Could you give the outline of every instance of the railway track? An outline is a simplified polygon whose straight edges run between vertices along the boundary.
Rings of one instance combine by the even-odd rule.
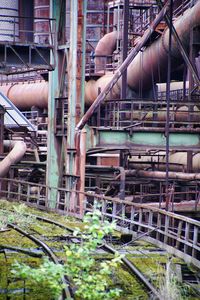
[[[59,260],[58,257],[57,257],[49,246],[41,240],[32,235],[18,227],[18,226],[11,224],[10,224],[7,226],[18,232],[35,243],[38,247],[39,246],[48,257],[51,260],[56,264],[59,264]],[[72,292],[68,286],[67,281],[66,283],[66,278],[61,278],[62,282],[63,285],[65,286],[64,291],[64,297],[71,299],[73,297],[73,293]]]
[[[136,276],[139,281],[144,285],[148,292],[150,294],[154,296],[154,299],[161,299],[161,297],[156,289],[144,275],[132,262],[125,257],[123,257],[122,260],[123,265],[127,268],[132,276]],[[56,221],[54,221],[50,219],[35,215],[34,216],[35,218],[40,221],[47,222],[47,223],[55,225],[72,233],[75,231],[70,227]],[[102,248],[108,253],[116,254],[117,252],[115,249],[106,243],[102,245]]]
[[[52,250],[52,248],[44,241],[46,237],[45,235],[41,235],[36,231],[32,234],[24,230],[13,224],[9,224],[9,228],[15,231],[29,239],[37,245],[49,258],[51,260],[56,264],[60,263],[61,260],[57,254],[54,253],[58,250]],[[149,296],[153,296],[153,299],[162,299],[158,291],[154,286],[141,271],[137,268],[135,264],[130,261],[127,257],[122,257],[122,263],[125,269],[128,270],[129,274],[137,278],[141,285],[146,291]],[[69,242],[73,242],[73,235],[74,229],[67,225],[57,221],[44,217],[33,214],[26,214],[32,216],[37,220],[43,224],[46,223],[64,230],[64,232],[69,234],[62,236],[58,236],[59,241],[60,239],[61,244],[66,243],[67,239],[71,241]],[[105,241],[101,248],[107,253],[115,254],[116,252],[115,248],[110,245]],[[73,298],[72,290],[68,286],[66,278],[62,278],[62,281],[66,286],[64,293],[65,296],[63,298],[67,296]],[[36,237],[37,234],[40,237]],[[48,241],[48,236],[47,239]]]
[[[153,299],[162,299],[158,291],[152,283],[147,278],[130,260],[123,256],[122,261],[123,265],[128,269],[129,273],[133,276],[137,277],[137,278],[147,290],[149,295],[153,296]],[[51,219],[35,215],[33,215],[37,220],[51,224],[55,225],[71,233],[75,232],[74,231],[70,226],[64,225],[62,223],[52,220]],[[114,247],[110,246],[106,241],[101,247],[105,252],[115,254],[117,252]],[[188,284],[196,293],[196,294],[200,295],[200,291],[190,284],[192,283],[187,279],[183,281]],[[198,283],[198,279],[197,278],[196,283]],[[188,270],[187,265],[186,268]]]

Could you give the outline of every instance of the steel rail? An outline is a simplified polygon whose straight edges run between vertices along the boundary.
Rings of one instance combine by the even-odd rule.
[[[17,226],[13,224],[8,224],[8,227],[13,229],[34,242],[36,244],[41,247],[46,254],[55,264],[59,264],[59,261],[57,257],[54,253],[49,246],[39,239],[28,233]],[[74,299],[72,297],[72,292],[69,288],[70,287],[66,286],[64,289],[65,298],[66,297],[70,299]],[[67,280],[65,278],[61,278],[62,281],[64,285],[67,285]]]
[[[136,276],[148,290],[149,291],[155,296],[159,299],[161,300],[161,297],[158,292],[155,288],[149,281],[136,266],[125,257],[124,257],[121,259],[123,263],[128,269],[131,273],[131,274]],[[50,224],[52,224],[67,230],[71,232],[74,232],[74,230],[68,226],[62,224],[62,223],[43,217],[35,215],[29,214],[35,217],[37,219],[41,221],[46,222]],[[105,244],[107,243],[103,244],[101,248],[105,249],[108,252],[113,253],[111,254],[116,254],[117,252],[116,250],[107,244]]]
[[[140,281],[147,289],[149,291],[153,294],[156,298],[161,300],[159,293],[155,288],[136,266],[125,257],[122,260],[123,264],[127,267],[131,274],[135,275]],[[33,216],[38,220],[44,222],[55,225],[63,229],[66,229],[67,231],[74,232],[74,229],[68,226],[54,220],[44,217],[33,214],[27,214],[25,215]],[[102,248],[106,251],[115,254],[116,250],[106,243],[101,246],[101,248]],[[33,241],[38,241],[38,239],[26,233],[28,238],[33,238]],[[13,225],[9,226],[17,231],[18,226]],[[150,232],[146,232],[140,237],[135,238],[138,239],[143,237],[143,235],[147,235],[151,233]],[[23,234],[24,234],[24,230],[19,229],[18,231]],[[42,242],[47,248],[48,249],[49,247],[45,244]],[[168,227],[169,230],[172,227]],[[151,231],[155,231],[155,227],[154,229]],[[49,253],[47,249],[47,254]],[[39,243],[41,242],[39,239]],[[52,253],[51,249],[50,250]]]
[[[128,269],[131,273],[132,274],[136,276],[154,296],[156,296],[156,299],[162,300],[161,296],[154,286],[150,283],[150,282],[136,266],[125,257],[122,257],[121,259],[123,263]],[[111,254],[116,254],[117,252],[116,250],[107,244],[105,244],[101,247],[104,249],[108,252],[113,253]]]
[[[51,224],[55,225],[63,229],[65,229],[71,232],[71,234],[74,230],[66,225],[64,225],[61,223],[47,218],[43,217],[33,214],[27,214],[27,215],[35,217],[37,220],[45,222]]]

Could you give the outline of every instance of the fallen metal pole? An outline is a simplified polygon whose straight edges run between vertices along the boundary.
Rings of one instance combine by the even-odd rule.
[[[86,124],[98,106],[103,102],[106,97],[107,93],[108,94],[127,68],[138,53],[146,44],[157,26],[164,17],[169,9],[169,1],[167,1],[167,2],[160,12],[157,16],[153,23],[151,24],[149,28],[144,34],[140,41],[132,50],[128,56],[122,64],[117,70],[112,79],[105,87],[101,92],[93,103],[85,114],[77,125],[75,130],[81,130]]]

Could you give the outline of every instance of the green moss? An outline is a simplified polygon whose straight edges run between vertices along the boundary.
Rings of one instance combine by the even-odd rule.
[[[164,266],[170,257],[163,253],[159,254],[151,253],[147,255],[141,252],[145,250],[153,250],[157,248],[153,245],[141,240],[136,240],[133,244],[123,247],[123,250],[132,251],[138,251],[138,254],[129,254],[127,256],[145,275],[154,285],[158,287],[158,281],[157,279],[160,274],[164,274],[165,270]],[[8,290],[19,289],[19,291],[24,288],[24,282],[13,277],[10,271],[15,260],[25,263],[34,267],[39,265],[41,263],[41,259],[30,257],[26,255],[12,252],[6,252],[6,260],[4,254],[0,252],[0,289],[4,289],[8,288]],[[67,242],[64,240],[59,240],[59,236],[66,236],[70,233],[68,231],[51,224],[36,220],[35,219],[34,223],[29,225],[26,230],[42,240],[52,248],[59,258],[65,260],[64,246]],[[148,299],[149,297],[144,288],[137,279],[133,277],[125,270],[120,267],[114,271],[110,283],[111,287],[115,286],[123,290],[119,300],[125,299],[127,300]],[[29,249],[38,247],[32,241],[13,230],[0,233],[0,245],[8,244],[9,245]],[[32,214],[42,216],[56,221],[72,228],[79,227],[80,229],[84,228],[82,222],[73,218],[59,215],[55,213],[42,211],[32,208],[27,207],[26,212]],[[40,289],[38,286],[33,292],[31,283],[27,280],[25,287],[32,292],[27,292],[26,299],[33,300],[50,300],[48,292]],[[12,203],[1,199],[0,204],[0,209],[12,210],[14,205],[18,205],[18,203]],[[97,261],[104,259],[109,259],[113,256],[109,254],[94,254]],[[23,299],[23,294],[12,294],[10,291],[9,296],[10,300],[14,300]],[[113,240],[120,239],[121,234],[115,231]],[[177,258],[172,258],[172,263],[184,263],[183,261]],[[8,296],[0,293],[0,299],[8,300]],[[188,295],[187,299],[194,300],[199,299]]]
[[[0,291],[0,299],[21,299],[19,300],[24,299],[24,295],[23,291],[25,288],[26,292],[26,299],[35,300],[35,299],[39,300],[41,299],[48,300],[50,299],[48,293],[48,291],[43,290],[39,287],[33,290],[31,282],[27,280],[26,282],[17,278],[16,278],[11,274],[11,270],[15,261],[22,262],[27,264],[33,267],[39,266],[41,262],[41,260],[37,258],[33,258],[26,255],[16,255],[16,253],[8,253],[5,257],[2,253],[0,256]]]
[[[134,277],[127,271],[120,267],[114,272],[113,279],[113,284],[122,290],[122,292],[119,299],[122,300],[127,299],[125,300],[130,300],[134,299],[137,300],[144,300],[149,299],[149,297],[145,290],[144,286],[138,281],[136,277]]]
[[[4,245],[7,244],[13,246],[28,248],[35,247],[35,243],[33,242],[29,239],[25,237],[24,237],[19,233],[14,230],[10,229],[12,230],[0,233],[0,245]]]

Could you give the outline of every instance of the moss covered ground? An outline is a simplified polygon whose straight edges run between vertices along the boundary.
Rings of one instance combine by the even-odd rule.
[[[20,300],[24,299],[33,300],[52,300],[51,296],[42,288],[38,287],[34,288],[27,279],[26,282],[13,277],[11,270],[15,261],[26,263],[34,267],[38,266],[41,262],[41,258],[33,257],[22,253],[18,253],[14,251],[1,249],[3,245],[8,245],[29,250],[41,254],[41,250],[29,239],[23,236],[10,228],[10,231],[0,232],[0,300]],[[138,241],[123,248],[128,258],[138,267],[153,284],[158,287],[159,283],[158,279],[165,271],[166,262],[169,260],[169,256],[163,252],[159,253],[155,246],[144,241],[138,240]],[[64,246],[68,241],[68,235],[72,234],[66,230],[54,225],[35,220],[25,228],[28,232],[41,239],[55,252],[61,260],[65,260]],[[135,277],[131,276],[129,272],[121,266],[114,270],[110,282],[110,286],[116,286],[123,290],[119,300],[145,300],[150,298],[144,287]],[[53,213],[37,210],[33,208],[27,208],[26,212],[31,214],[38,215],[57,221],[72,228],[78,227],[82,229],[82,222],[69,217],[63,216]],[[18,204],[12,203],[2,200],[0,203],[0,209],[7,210],[8,213],[13,210],[13,206]],[[97,260],[109,259],[110,255],[101,254],[97,254]],[[185,299],[194,300],[198,299],[190,293]],[[173,258],[173,262],[183,264],[181,260]],[[118,232],[115,237],[120,238]]]

